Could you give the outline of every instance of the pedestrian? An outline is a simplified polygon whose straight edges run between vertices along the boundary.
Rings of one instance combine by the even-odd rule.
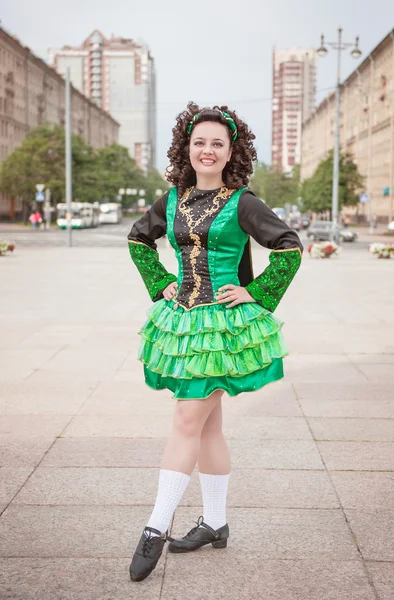
[[[130,254],[142,277],[154,304],[148,311],[148,319],[140,331],[142,338],[138,356],[144,365],[145,382],[153,390],[170,389],[176,401],[172,431],[162,457],[155,505],[135,551],[129,568],[131,580],[144,580],[155,568],[167,540],[172,553],[186,553],[209,543],[215,548],[226,548],[230,530],[226,518],[226,500],[230,469],[229,450],[222,431],[222,397],[224,392],[231,396],[258,389],[283,377],[282,359],[288,353],[281,331],[282,322],[272,314],[300,266],[303,247],[297,235],[247,188],[255,160],[254,135],[239,117],[225,106],[202,109],[190,102],[186,110],[178,115],[168,156],[170,163],[166,176],[174,186],[151,207],[133,226],[128,236]],[[203,501],[203,514],[192,529],[181,539],[174,539],[167,534],[175,510],[185,491],[197,462]],[[180,266],[178,276],[169,273],[159,260],[155,240],[167,234]],[[253,277],[250,249],[250,235],[261,245],[270,249],[269,265],[258,277]]]
[[[29,218],[29,220],[33,229],[38,228],[40,224],[41,222],[42,224],[42,218],[40,212],[37,210],[36,210],[32,212]]]

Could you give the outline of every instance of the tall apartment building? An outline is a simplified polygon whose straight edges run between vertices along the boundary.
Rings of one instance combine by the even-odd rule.
[[[316,91],[316,54],[314,49],[303,49],[294,47],[286,50],[273,50],[273,93],[272,116],[272,152],[271,161],[274,168],[280,171],[289,172],[295,164],[299,164],[301,159],[301,143],[302,123],[309,118],[313,111],[315,105]]]
[[[15,37],[0,28],[0,163],[20,145],[28,131],[42,123],[47,123],[65,126],[65,81],[57,72],[36,56]],[[72,86],[71,91],[71,120],[73,133],[78,134],[88,143],[96,148],[112,144],[118,141],[119,124],[108,114]],[[21,198],[10,198],[0,191],[0,215],[14,217],[21,209]]]
[[[137,43],[132,40],[112,36],[107,40],[100,31],[96,30],[78,47],[64,46],[61,50],[54,49],[50,50],[49,61],[60,74],[64,75],[68,66],[73,85],[116,119],[121,125],[119,143],[127,147],[131,155],[144,172],[156,166],[156,121],[155,72],[154,61],[146,45]]]
[[[341,85],[340,147],[342,152],[348,152],[352,154],[360,172],[365,178],[365,187],[368,203],[359,204],[354,210],[346,209],[347,213],[356,213],[359,219],[368,220],[374,213],[382,222],[391,221],[394,217],[394,28],[349,76]],[[320,162],[334,146],[335,110],[335,94],[331,93],[320,104],[312,116],[304,123],[302,141],[301,179],[305,179],[311,177]]]

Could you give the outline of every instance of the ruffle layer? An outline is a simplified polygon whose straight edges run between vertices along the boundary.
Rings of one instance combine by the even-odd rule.
[[[187,379],[229,376],[230,377],[242,377],[269,366],[273,359],[282,358],[289,353],[281,332],[282,322],[261,306],[254,303],[245,303],[229,309],[219,304],[198,307],[190,311],[179,308],[175,312],[165,299],[158,301],[148,312],[149,319],[140,331],[142,337],[138,357],[150,370],[164,377]]]

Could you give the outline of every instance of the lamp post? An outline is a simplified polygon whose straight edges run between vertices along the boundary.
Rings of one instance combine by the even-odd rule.
[[[342,28],[338,28],[338,38],[337,42],[327,42],[327,45],[338,51],[337,56],[337,74],[335,98],[335,119],[334,142],[333,171],[332,200],[332,221],[333,223],[331,235],[332,240],[336,239],[338,236],[337,224],[338,226],[338,197],[339,175],[340,134],[340,67],[341,51],[354,45],[351,55],[353,58],[358,59],[362,53],[358,46],[360,37],[356,36],[354,44],[343,42],[342,35]],[[324,35],[321,35],[320,46],[317,50],[318,57],[324,57],[328,51],[325,46]]]

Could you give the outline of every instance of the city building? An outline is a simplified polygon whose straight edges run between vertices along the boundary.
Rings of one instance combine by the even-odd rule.
[[[107,40],[100,31],[96,30],[78,47],[65,46],[61,49],[50,49],[49,61],[60,74],[64,75],[68,66],[73,85],[116,119],[121,124],[119,143],[127,147],[140,168],[145,172],[155,167],[156,157],[156,119],[155,76],[154,61],[146,45],[132,40],[112,36]]]
[[[352,154],[360,172],[365,178],[366,196],[361,199],[365,201],[353,210],[347,208],[345,212],[357,214],[359,220],[367,220],[375,214],[381,222],[394,219],[394,37],[393,29],[351,74],[341,85],[340,150]],[[331,93],[320,104],[312,116],[303,124],[301,178],[305,179],[311,176],[320,162],[334,145],[335,94]]]
[[[302,123],[310,117],[315,106],[316,90],[316,54],[314,49],[303,49],[294,47],[284,50],[273,50],[273,86],[272,121],[272,152],[271,163],[274,168],[280,171],[287,172],[291,171],[294,165],[300,163],[301,155],[301,143]]]
[[[29,130],[44,122],[64,126],[65,120],[65,81],[57,72],[20,43],[18,39],[0,28],[0,163],[20,145]],[[108,114],[74,88],[71,88],[71,120],[73,133],[81,135],[86,142],[96,148],[112,144],[118,141],[119,124]],[[20,199],[10,198],[0,192],[0,215],[13,217],[21,210]]]

